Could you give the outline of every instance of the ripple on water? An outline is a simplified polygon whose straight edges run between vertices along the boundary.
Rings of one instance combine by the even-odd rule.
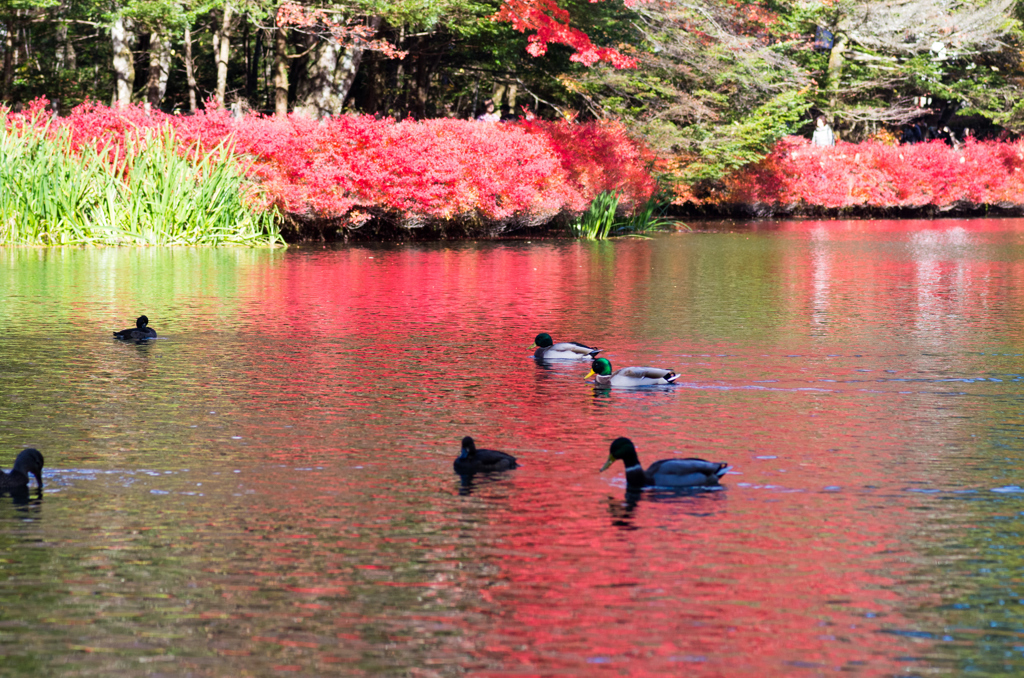
[[[1018,521],[1024,513],[1017,471],[1024,449],[1019,420],[1020,353],[1024,240],[1019,220],[969,222],[955,237],[920,237],[878,222],[772,224],[744,232],[664,235],[645,241],[460,243],[276,251],[2,250],[7,328],[0,342],[0,415],[11,451],[30,444],[46,453],[43,496],[0,501],[0,581],[17,605],[0,609],[0,636],[12,675],[149,675],[172,659],[177,673],[393,675],[476,674],[770,675],[829,671],[1005,675],[1022,672]],[[627,491],[623,474],[598,473],[612,438],[630,436],[647,459],[693,456],[729,461],[733,469],[714,492]],[[681,374],[681,387],[643,390],[596,389],[583,381],[587,365],[538,366],[526,349],[539,330],[604,347],[615,364],[663,364]],[[451,469],[462,435],[518,456],[522,469],[464,482]],[[139,346],[112,341],[107,333],[145,310],[161,339]],[[916,224],[917,232],[941,235],[958,224],[952,220]]]

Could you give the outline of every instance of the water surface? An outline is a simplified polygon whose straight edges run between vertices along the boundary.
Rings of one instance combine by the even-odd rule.
[[[1014,675],[1024,671],[1022,356],[1024,352],[1024,222],[1008,220],[928,222],[806,222],[729,227],[599,243],[556,241],[210,251],[186,249],[0,249],[0,423],[7,464],[23,445],[45,453],[44,492],[26,505],[0,498],[0,643],[4,675],[382,676],[777,675]],[[626,494],[621,463],[599,475],[611,439],[632,437],[644,463],[671,456],[700,456],[734,466],[718,492]],[[613,364],[670,367],[683,375],[674,389],[604,390],[582,381],[587,365],[538,366],[527,348],[538,331],[603,347]],[[461,436],[517,455],[523,468],[466,485],[451,469]],[[161,338],[136,346],[109,337],[145,312]]]

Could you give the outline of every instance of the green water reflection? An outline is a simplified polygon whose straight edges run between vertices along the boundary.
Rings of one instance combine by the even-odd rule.
[[[25,505],[0,497],[0,644],[4,675],[785,675],[851,672],[860,675],[1012,675],[1022,670],[1021,427],[1024,284],[1024,229],[1016,221],[947,221],[900,228],[877,222],[789,224],[598,243],[550,242],[250,250],[1,250],[0,422],[8,457],[27,444],[46,453],[45,492]],[[633,437],[644,461],[695,454],[734,464],[721,492],[626,498],[621,470],[597,473],[615,436]],[[584,366],[537,366],[527,346],[538,331],[602,346],[615,365],[649,364],[677,369],[683,386],[672,390],[600,391],[583,382]],[[518,456],[523,468],[465,487],[450,469],[460,437],[466,434]],[[145,312],[161,338],[141,345],[116,342],[109,335]]]

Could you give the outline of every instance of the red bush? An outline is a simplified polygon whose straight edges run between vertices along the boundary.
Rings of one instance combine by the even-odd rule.
[[[311,218],[334,218],[374,211],[408,223],[455,220],[502,224],[539,224],[560,214],[582,212],[601,190],[618,190],[624,204],[642,202],[657,188],[647,169],[649,158],[645,150],[628,136],[620,125],[605,123],[583,124],[530,122],[501,124],[449,119],[398,122],[366,116],[344,116],[318,121],[298,116],[279,118],[250,115],[235,120],[226,109],[213,107],[192,116],[174,116],[136,106],[113,108],[86,102],[65,118],[50,121],[51,132],[68,129],[76,150],[87,144],[120,156],[146,141],[146,131],[171,126],[184,148],[209,150],[226,141],[247,168],[248,175],[264,192],[264,208],[274,203],[284,212]],[[44,124],[44,100],[26,112],[8,117],[8,124]]]
[[[745,204],[764,203],[788,209],[803,207],[843,208],[852,207],[950,207],[960,204],[1012,206],[1024,204],[1024,142],[969,141],[958,151],[938,141],[923,144],[895,146],[874,142],[855,144],[840,143],[833,147],[815,147],[801,137],[788,137],[780,142],[770,156],[761,162],[744,168],[726,179],[726,190],[712,202]],[[680,198],[697,202],[689,193],[681,192]]]

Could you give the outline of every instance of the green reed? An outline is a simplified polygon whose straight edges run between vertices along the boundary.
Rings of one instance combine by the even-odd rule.
[[[242,200],[247,184],[241,164],[226,144],[203,153],[196,147],[183,149],[171,128],[130,139],[124,153],[110,147],[99,149],[84,147],[74,154],[67,131],[48,134],[48,129],[30,126],[8,130],[7,120],[0,116],[0,244],[59,245],[270,245],[282,242],[275,212],[258,212]]]
[[[593,240],[602,240],[615,235],[628,235],[667,228],[673,222],[661,216],[664,211],[662,202],[657,196],[653,196],[641,206],[624,218],[617,217],[619,200],[617,192],[604,191],[595,198],[586,212],[569,225],[569,232],[575,237]]]
[[[654,194],[642,205],[624,220],[616,224],[616,231],[621,234],[640,233],[666,229],[673,225],[674,221],[663,217],[667,201],[660,194]]]
[[[616,213],[619,203],[618,193],[613,191],[604,191],[595,197],[588,209],[576,220],[569,225],[570,233],[576,237],[592,240],[602,240],[607,238],[616,221]]]

